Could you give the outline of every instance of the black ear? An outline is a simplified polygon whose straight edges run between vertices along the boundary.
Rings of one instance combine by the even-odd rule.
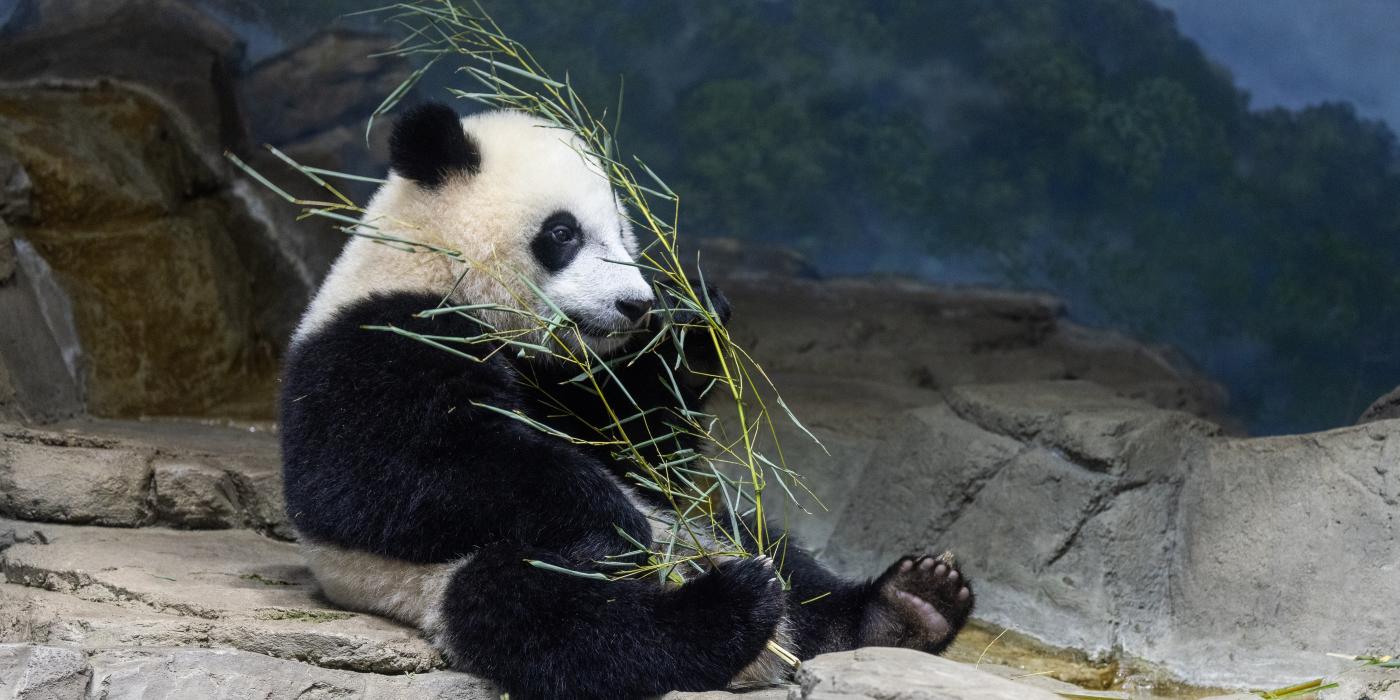
[[[450,106],[437,102],[430,102],[410,108],[398,118],[390,139],[390,162],[394,172],[429,189],[437,189],[449,176],[461,172],[475,175],[480,169],[480,153],[476,143],[464,132],[458,115]]]

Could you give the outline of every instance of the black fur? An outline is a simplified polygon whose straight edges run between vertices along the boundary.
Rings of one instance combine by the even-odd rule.
[[[443,562],[468,554],[483,545],[502,540],[522,542],[587,560],[634,549],[613,526],[649,543],[649,525],[610,480],[604,461],[563,441],[549,437],[513,419],[473,405],[473,401],[509,410],[529,408],[512,367],[498,355],[478,364],[414,340],[362,326],[390,324],[429,335],[468,336],[483,332],[473,321],[451,314],[415,319],[415,313],[436,306],[441,297],[413,294],[375,296],[344,310],[323,329],[291,348],[285,367],[281,410],[285,492],[290,516],[300,532],[313,539],[415,562]],[[547,517],[528,504],[548,504]]]
[[[436,189],[454,174],[462,173],[473,175],[479,173],[481,160],[479,147],[463,128],[456,112],[446,104],[429,102],[411,108],[398,118],[390,138],[390,164],[394,172],[428,189]]]
[[[585,239],[583,230],[575,217],[570,213],[561,211],[550,215],[541,226],[531,243],[531,251],[536,259],[544,269],[552,273],[561,271],[574,259],[582,248]],[[570,236],[562,237],[558,234],[568,231]]]
[[[903,579],[889,575],[860,584],[831,574],[793,543],[777,559],[794,587],[786,595],[775,585],[769,565],[753,559],[725,564],[678,588],[663,588],[651,580],[599,581],[531,567],[525,560],[538,560],[582,572],[600,571],[598,562],[636,549],[617,530],[649,545],[649,524],[616,484],[626,480],[627,463],[615,459],[610,449],[574,445],[472,403],[516,410],[579,437],[608,422],[596,397],[563,382],[574,371],[480,348],[477,363],[402,336],[363,327],[390,324],[425,334],[469,337],[483,330],[460,315],[413,316],[439,303],[434,295],[397,293],[363,299],[296,344],[288,354],[281,402],[286,503],[293,522],[306,538],[413,562],[446,562],[473,555],[451,580],[444,607],[445,645],[457,667],[489,677],[517,698],[630,698],[681,690],[718,689],[757,657],[785,613],[792,620],[799,656],[919,637],[918,619],[892,601]],[[677,398],[656,378],[664,371],[656,355],[613,368],[641,408],[676,408]],[[580,417],[562,418],[528,384],[547,387]],[[693,376],[681,389],[681,402],[698,408],[703,380]],[[726,321],[730,307],[718,289],[705,288],[709,305]],[[656,321],[619,352],[640,349],[659,329]],[[656,451],[699,446],[690,438],[676,437]],[[700,369],[710,360],[688,343],[688,360]],[[603,388],[618,405],[626,400],[611,380]]]

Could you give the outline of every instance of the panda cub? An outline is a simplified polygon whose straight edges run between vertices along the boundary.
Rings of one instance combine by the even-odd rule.
[[[551,359],[475,348],[469,360],[406,337],[364,327],[390,325],[429,335],[464,337],[484,332],[477,322],[455,314],[414,317],[443,303],[515,306],[532,297],[523,281],[482,269],[510,269],[529,279],[579,325],[586,343],[604,357],[634,351],[658,326],[653,289],[632,261],[639,249],[625,212],[597,162],[582,155],[576,136],[522,113],[499,111],[460,118],[451,108],[434,102],[405,112],[393,129],[390,177],[374,196],[363,220],[381,233],[461,252],[477,269],[436,254],[410,254],[359,236],[350,240],[306,312],[294,336],[285,364],[281,408],[285,503],[323,594],[341,606],[393,617],[422,629],[453,667],[488,677],[514,698],[626,698],[781,681],[787,668],[765,647],[773,639],[802,658],[862,646],[900,646],[938,653],[952,641],[973,608],[972,589],[952,561],[925,554],[904,556],[873,580],[856,582],[838,578],[793,544],[782,555],[783,589],[770,558],[725,559],[679,585],[662,585],[653,578],[603,581],[527,566],[528,559],[588,573],[653,541],[653,528],[670,509],[628,485],[627,464],[613,459],[608,448],[574,444],[477,405],[515,410],[567,433],[579,427],[541,403],[527,384],[562,386],[557,397],[584,419],[602,425],[599,399],[565,382],[574,371]],[[614,370],[643,410],[701,405],[699,383],[676,396],[658,380],[661,359],[646,357]],[[729,306],[717,289],[707,289],[717,314],[727,321]],[[486,310],[484,322],[508,328],[513,317]]]

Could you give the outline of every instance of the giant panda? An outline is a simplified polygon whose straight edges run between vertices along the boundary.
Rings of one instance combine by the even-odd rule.
[[[350,239],[300,321],[286,355],[280,409],[286,507],[312,571],[327,599],[347,608],[381,614],[418,627],[454,668],[486,676],[514,698],[620,698],[778,682],[789,669],[766,646],[774,639],[801,658],[867,645],[908,647],[938,654],[951,642],[973,609],[973,590],[952,559],[922,552],[900,558],[872,580],[850,581],[832,574],[793,543],[781,556],[781,580],[772,558],[718,560],[677,586],[649,578],[606,581],[559,573],[525,563],[534,560],[578,572],[600,572],[599,562],[637,550],[631,539],[649,545],[668,508],[628,485],[627,466],[608,450],[562,440],[481,405],[519,411],[549,425],[566,419],[540,405],[522,380],[559,385],[565,367],[545,355],[473,350],[469,358],[366,326],[392,326],[424,334],[467,338],[483,331],[476,321],[458,314],[416,315],[442,304],[520,304],[526,283],[435,254],[406,252],[364,236]],[[391,173],[367,206],[363,222],[383,238],[406,239],[519,271],[577,323],[584,341],[603,357],[628,352],[657,320],[655,290],[635,265],[639,247],[624,210],[596,160],[584,156],[576,136],[520,112],[492,111],[461,118],[446,104],[428,103],[404,112],[391,133]],[[698,388],[678,397],[653,378],[661,367],[641,360],[615,368],[639,405],[664,409],[701,403]],[[597,398],[580,391],[565,397],[583,417],[599,410]],[[718,289],[706,289],[716,313],[727,322],[730,306]]]

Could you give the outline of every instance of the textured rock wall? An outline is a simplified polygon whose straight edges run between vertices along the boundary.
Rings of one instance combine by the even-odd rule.
[[[236,242],[239,230],[255,226],[182,136],[162,107],[140,93],[107,84],[91,88],[13,88],[0,91],[0,148],[21,163],[33,183],[33,211],[28,221],[13,226],[54,271],[71,302],[83,350],[87,408],[98,415],[198,414],[235,399],[252,384],[268,389],[273,372],[272,341],[257,324],[253,290],[255,279]]]
[[[1400,609],[1386,601],[1400,599],[1400,534],[1396,530],[1400,419],[1314,434],[1273,438],[1242,438],[1220,426],[1222,393],[1165,352],[1064,322],[1053,299],[1011,293],[940,289],[887,281],[775,279],[741,274],[722,281],[736,306],[735,329],[772,373],[787,402],[831,452],[831,457],[781,419],[778,426],[788,464],[804,475],[827,509],[810,518],[788,506],[788,525],[829,562],[853,575],[869,575],[908,551],[952,549],[979,585],[979,616],[1058,645],[1147,659],[1194,683],[1276,687],[1345,668],[1328,652],[1385,653],[1400,647]],[[768,504],[785,499],[772,488]]]

